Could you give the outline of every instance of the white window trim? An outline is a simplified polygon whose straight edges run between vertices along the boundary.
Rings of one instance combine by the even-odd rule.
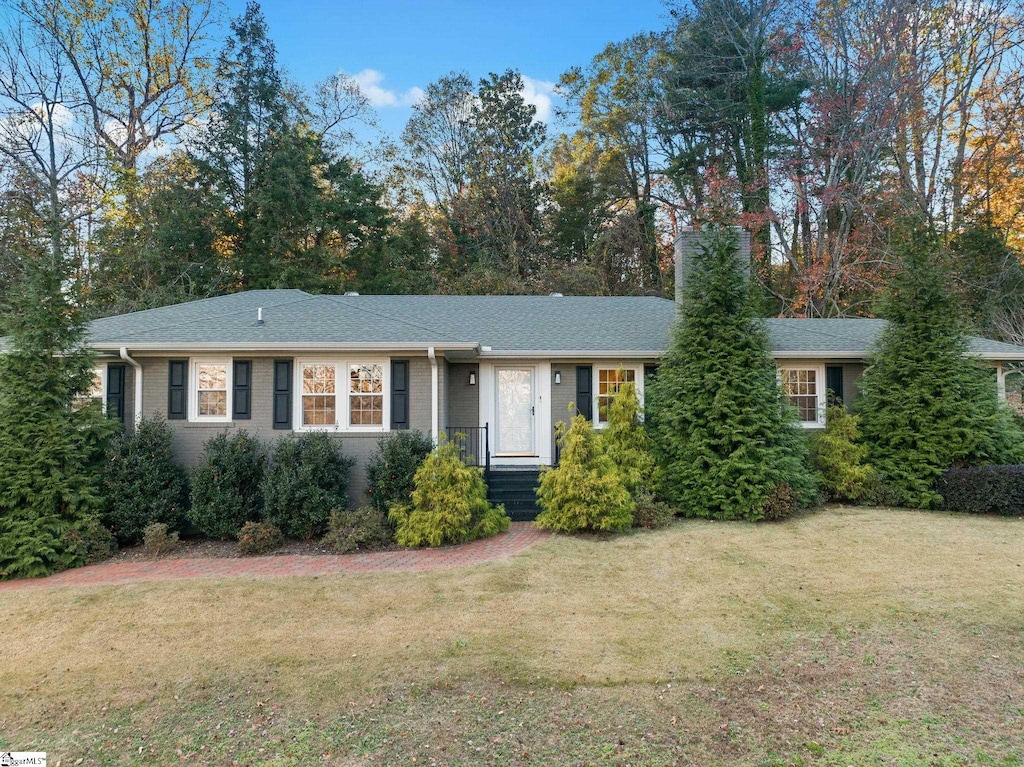
[[[317,431],[344,433],[380,433],[390,431],[390,384],[390,359],[350,357],[342,358],[326,358],[308,357],[295,360],[293,375],[293,430],[298,432]],[[304,365],[331,365],[335,367],[336,397],[336,423],[332,425],[304,425],[302,418],[302,373]],[[349,425],[350,409],[350,365],[380,365],[382,369],[382,425]]]
[[[642,409],[644,401],[644,365],[627,364],[609,365],[595,365],[592,369],[592,424],[595,429],[603,429],[608,427],[608,421],[600,422],[599,417],[600,411],[599,407],[600,387],[600,372],[607,370],[613,371],[622,370],[632,370],[634,374],[634,380],[637,397]]]
[[[233,358],[190,358],[189,365],[189,389],[188,418],[189,422],[208,423],[226,423],[232,421],[233,405]],[[198,365],[226,365],[226,414],[222,416],[199,415]]]
[[[102,411],[105,415],[107,406],[107,364],[102,364],[92,368],[93,375],[100,377],[100,392],[99,396],[92,396],[85,394],[76,397],[75,400],[82,403],[79,407],[83,406],[87,403],[99,399]]]
[[[813,421],[798,421],[803,428],[810,429],[817,429],[824,428],[826,424],[826,412],[827,398],[825,389],[826,381],[826,370],[825,365],[786,364],[777,366],[777,378],[781,395],[788,407],[789,403],[788,396],[783,389],[782,371],[815,371],[816,381],[815,407],[817,418]]]

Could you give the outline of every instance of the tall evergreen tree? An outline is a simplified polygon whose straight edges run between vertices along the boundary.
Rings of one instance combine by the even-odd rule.
[[[738,244],[733,230],[715,228],[706,233],[694,254],[677,325],[657,376],[648,388],[647,409],[653,445],[665,473],[664,490],[685,515],[710,518],[759,520],[769,515],[768,505],[776,498],[792,496],[798,505],[812,502],[816,484],[806,465],[807,444],[791,410],[783,404],[765,324],[754,313],[749,282],[737,258]]]
[[[857,405],[862,435],[869,448],[869,459],[900,504],[928,508],[942,500],[934,487],[939,475],[954,464],[987,464],[1024,461],[1024,436],[1013,424],[1008,410],[999,402],[994,377],[969,356],[960,305],[948,287],[941,261],[941,245],[927,229],[911,225],[898,232],[896,245],[902,263],[890,283],[882,309],[889,322],[859,384],[861,394]]]
[[[34,577],[81,564],[81,552],[71,544],[68,535],[94,521],[101,508],[100,469],[105,442],[114,424],[103,418],[98,403],[78,407],[76,397],[87,390],[92,380],[92,355],[80,346],[83,330],[79,313],[66,296],[62,270],[47,263],[46,259],[28,268],[14,301],[6,352],[0,355],[0,578]]]
[[[210,124],[194,160],[213,190],[223,199],[219,225],[222,249],[236,286],[243,289],[293,287],[316,291],[338,291],[352,275],[347,260],[362,247],[375,247],[387,228],[386,212],[380,204],[381,192],[346,159],[336,156],[325,143],[324,134],[311,128],[311,116],[300,95],[289,91],[277,66],[276,51],[258,4],[250,2],[243,16],[231,24],[231,35],[218,61],[216,96]]]

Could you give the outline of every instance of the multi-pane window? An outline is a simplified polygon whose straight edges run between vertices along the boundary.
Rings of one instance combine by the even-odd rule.
[[[598,369],[597,407],[597,424],[607,424],[609,409],[613,398],[624,383],[636,383],[636,371],[632,369]]]
[[[349,426],[381,426],[383,422],[384,392],[383,382],[384,374],[382,364],[351,364],[349,368]]]
[[[321,364],[304,364],[301,369],[302,381],[302,426],[334,426],[337,422],[337,405],[336,366],[332,364]]]
[[[206,362],[199,362],[195,367],[197,398],[196,402],[197,414],[200,418],[226,418],[228,414],[228,374],[229,364],[225,362],[210,363]]]
[[[88,388],[83,392],[75,397],[73,405],[76,409],[85,406],[91,402],[96,401],[103,403],[104,397],[104,378],[102,369],[96,367],[92,372],[92,376]]]
[[[819,419],[819,409],[818,404],[819,392],[818,371],[814,369],[782,369],[780,373],[783,392],[789,402],[797,411],[801,422],[808,423],[817,423]]]

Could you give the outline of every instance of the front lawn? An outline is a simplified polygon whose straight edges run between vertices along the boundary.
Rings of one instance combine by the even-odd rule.
[[[459,570],[252,580],[211,580],[1,593],[0,749],[45,750],[63,765],[84,764],[467,764],[1020,765],[1024,749],[1024,520],[905,511],[833,508],[778,524],[680,522],[665,530],[608,539],[554,537],[511,559]]]

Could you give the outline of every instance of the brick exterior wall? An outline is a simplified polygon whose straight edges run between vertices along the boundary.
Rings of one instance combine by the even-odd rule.
[[[238,354],[235,359],[252,359],[252,419],[225,423],[198,423],[185,420],[167,421],[172,430],[174,450],[178,459],[188,466],[197,464],[206,442],[218,433],[245,430],[268,443],[292,434],[294,430],[276,430],[272,428],[273,359],[280,359],[282,355],[262,356]],[[438,357],[440,396],[439,426],[466,426],[479,424],[480,373],[477,363],[450,363]],[[576,365],[607,366],[608,361],[589,359],[551,362],[551,421],[547,428],[551,438],[553,456],[555,424],[571,417],[568,406],[576,400]],[[429,435],[431,430],[431,365],[426,356],[402,355],[394,358],[410,360],[410,427]],[[143,367],[143,417],[167,419],[168,357],[136,357]],[[350,504],[357,506],[364,502],[366,485],[365,470],[366,461],[374,451],[382,435],[378,433],[340,433],[332,435],[342,442],[345,453],[356,460],[350,479]],[[843,362],[845,399],[849,405],[857,397],[857,382],[864,369],[864,364]],[[126,423],[131,427],[134,411],[134,368],[126,365]],[[786,364],[817,366],[823,363],[813,360],[787,360]],[[469,372],[477,372],[477,385],[469,385]],[[555,373],[560,373],[561,384],[554,383]]]
[[[168,421],[173,433],[173,446],[176,457],[186,465],[193,466],[198,462],[205,443],[218,433],[244,430],[270,444],[281,438],[293,434],[295,430],[276,430],[272,428],[273,405],[273,360],[283,356],[263,357],[238,354],[235,359],[252,359],[251,419],[220,423],[200,423],[183,420]],[[408,355],[394,358],[410,360],[410,427],[429,435],[431,427],[431,370],[428,358]],[[331,434],[342,443],[345,454],[357,460],[350,475],[349,502],[352,508],[364,504],[366,484],[365,465],[383,435],[379,433],[347,433]],[[143,417],[167,419],[168,357],[135,358],[143,365]]]
[[[448,363],[447,368],[447,419],[441,426],[452,426],[456,427],[477,426],[479,422],[479,398],[480,394],[479,367],[476,363]],[[477,384],[469,385],[470,373],[475,373],[477,378]]]

